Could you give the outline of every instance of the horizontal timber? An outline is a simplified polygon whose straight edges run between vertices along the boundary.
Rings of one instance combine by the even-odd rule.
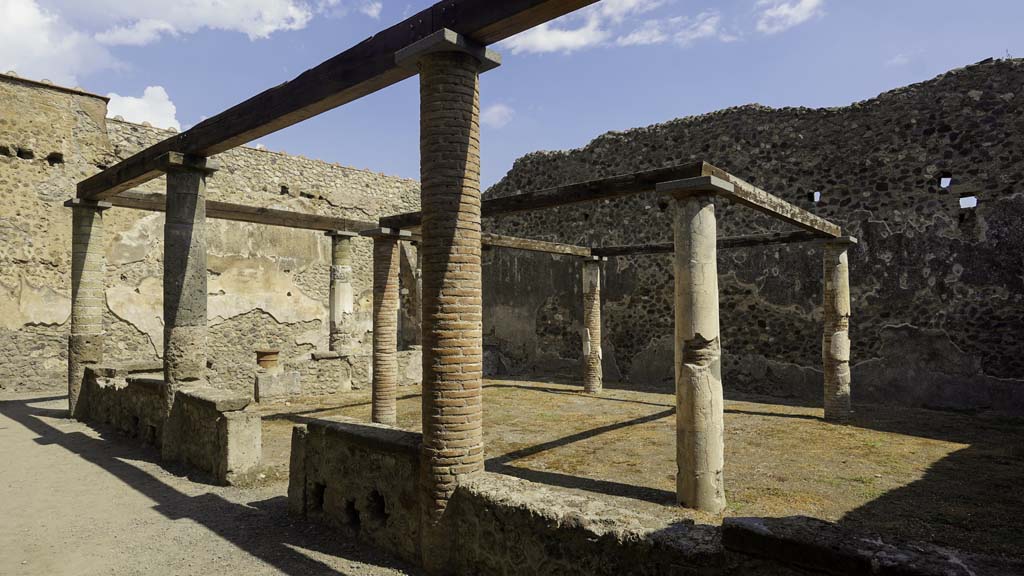
[[[590,0],[444,0],[369,38],[285,83],[265,91],[180,133],[158,143],[79,183],[77,193],[80,198],[96,200],[109,198],[158,176],[156,159],[167,152],[179,152],[186,155],[208,157],[254,140],[370,94],[414,75],[416,70],[399,66],[395,59],[396,52],[423,38],[444,29],[449,29],[483,45],[489,45],[596,2]]]
[[[521,250],[586,257],[591,257],[591,249],[586,247],[543,241],[501,235],[486,233],[481,233],[482,246],[501,247]]]
[[[760,234],[717,238],[717,249],[732,249],[748,247],[808,242],[820,242],[829,240],[819,234],[801,230],[793,232]],[[674,244],[670,242],[652,244],[600,247],[593,248],[592,252],[594,256],[610,257],[670,253],[674,252]]]
[[[346,231],[357,232],[375,227],[375,223],[356,220],[276,209],[255,207],[217,201],[206,200],[206,218],[254,223],[300,229],[326,231]],[[163,194],[128,191],[109,199],[110,204],[116,207],[162,212],[166,210],[166,198]]]

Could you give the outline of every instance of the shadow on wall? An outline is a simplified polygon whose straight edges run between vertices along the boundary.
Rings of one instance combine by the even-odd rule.
[[[350,541],[344,541],[327,531],[303,530],[301,525],[295,525],[287,517],[287,497],[279,496],[266,500],[240,504],[229,501],[217,494],[207,493],[191,496],[179,491],[131,464],[132,459],[156,463],[157,455],[151,450],[122,441],[111,441],[78,432],[67,433],[45,422],[43,418],[63,418],[67,412],[37,405],[64,399],[59,396],[20,400],[0,401],[0,413],[37,434],[39,443],[57,445],[106,471],[154,502],[154,508],[170,520],[190,519],[214,534],[284,574],[295,576],[314,574],[341,574],[322,562],[308,556],[302,550],[373,564],[391,566],[415,574],[410,567],[388,560]]]

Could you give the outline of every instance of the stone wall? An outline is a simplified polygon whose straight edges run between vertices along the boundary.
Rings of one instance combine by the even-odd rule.
[[[73,195],[76,182],[171,134],[167,131],[106,118],[105,99],[91,94],[0,75],[0,389],[59,389],[65,387],[70,285],[70,211],[61,204]],[[217,387],[252,391],[256,349],[280,349],[283,367],[315,379],[316,369],[308,360],[314,350],[327,350],[330,239],[316,232],[209,219],[208,231],[210,383]],[[208,199],[373,221],[383,215],[419,209],[418,182],[275,152],[240,147],[217,156],[222,169],[208,180]],[[105,213],[107,270],[105,327],[107,362],[159,360],[162,349],[162,214],[115,208]],[[369,355],[371,298],[370,241],[358,237],[354,242],[353,284],[356,310],[353,329],[363,352]],[[163,178],[139,187],[143,191],[165,193]]]
[[[838,224],[861,241],[850,253],[853,308],[851,326],[854,401],[1024,413],[1024,250],[1024,59],[984,62],[847,107],[827,109],[740,107],[619,133],[607,133],[580,150],[534,153],[518,160],[505,178],[488,191],[489,198],[702,159]],[[726,390],[769,394],[820,402],[822,257],[819,246],[794,245],[783,248],[751,248],[720,252],[722,346]],[[581,347],[576,341],[581,319],[579,264],[562,258],[503,250],[494,251],[485,270],[485,332],[498,360],[489,364],[510,372],[579,370]],[[672,386],[672,283],[670,255],[616,258],[605,265],[603,294],[605,377],[639,385]],[[648,194],[504,217],[486,223],[488,231],[591,246],[665,242],[672,239],[666,200]],[[784,229],[779,224],[742,206],[718,205],[722,236]],[[960,197],[976,196],[976,208],[961,209]]]

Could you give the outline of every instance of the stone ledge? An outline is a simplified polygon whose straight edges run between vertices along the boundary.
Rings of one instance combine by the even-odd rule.
[[[251,398],[230,391],[207,387],[195,387],[178,390],[178,393],[185,398],[207,406],[219,412],[228,412],[244,410],[251,402]]]
[[[163,365],[159,362],[151,362],[141,361],[139,362],[130,362],[93,365],[87,366],[86,370],[98,377],[109,378],[122,377],[130,374],[149,373],[157,374],[163,372]]]
[[[310,433],[314,433],[319,429],[326,434],[333,434],[343,436],[353,443],[375,451],[379,451],[413,455],[418,457],[420,446],[422,442],[422,434],[403,430],[379,424],[361,422],[353,419],[338,417],[339,418],[310,420],[306,424],[307,429]]]
[[[897,544],[887,543],[876,537],[843,528],[827,521],[801,516],[782,518],[726,518],[723,523],[722,541],[728,551],[760,557],[776,562],[829,574],[844,576],[875,574],[910,576],[972,576],[976,574],[1009,575],[1024,573],[1024,564],[965,553],[925,543],[901,542]]]
[[[327,360],[338,359],[343,358],[349,356],[339,352],[333,351],[325,351],[321,352],[313,352],[311,356],[313,361]]]

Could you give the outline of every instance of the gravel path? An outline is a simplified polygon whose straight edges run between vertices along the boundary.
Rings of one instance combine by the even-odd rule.
[[[127,440],[108,441],[89,426],[65,419],[66,400],[62,397],[4,393],[0,398],[0,574],[7,576],[28,575],[133,575],[137,574],[198,575],[356,575],[379,576],[416,573],[409,568],[365,547],[344,540],[339,533],[290,519],[287,513],[286,486],[282,483],[246,489],[213,486],[192,481],[155,463],[156,454]]]

